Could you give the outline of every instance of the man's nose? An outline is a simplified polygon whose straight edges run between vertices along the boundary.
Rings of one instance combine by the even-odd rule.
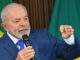
[[[21,21],[21,26],[25,26],[26,24],[26,22],[25,21]]]

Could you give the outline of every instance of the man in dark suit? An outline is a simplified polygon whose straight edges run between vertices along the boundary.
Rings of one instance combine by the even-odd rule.
[[[72,27],[70,26],[64,25],[60,26],[60,30],[62,34],[62,36],[64,39],[64,41],[61,41],[52,36],[46,29],[35,30],[31,31],[33,30],[30,31],[30,25],[28,16],[26,8],[22,5],[16,3],[12,3],[8,5],[2,10],[1,15],[2,21],[2,25],[6,31],[4,35],[0,40],[0,59],[3,60],[29,60],[35,56],[35,59],[38,60],[56,60],[57,57],[62,58],[66,60],[72,60],[74,58],[79,56],[78,52],[79,52],[80,49],[78,48],[79,46],[79,44],[76,39],[76,42],[75,40],[72,34],[73,34],[74,31]],[[22,37],[25,33],[26,34],[30,37],[29,38],[31,46],[26,47],[24,43],[23,42],[23,47],[24,47],[22,50],[18,43],[18,41],[23,41],[22,38]]]

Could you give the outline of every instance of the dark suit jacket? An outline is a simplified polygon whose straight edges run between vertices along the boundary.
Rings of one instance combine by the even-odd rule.
[[[64,58],[66,60],[70,60],[78,56],[80,56],[78,53],[77,53],[73,53],[77,51],[78,52],[79,48],[76,48],[78,45],[77,41],[75,45],[70,45],[72,46],[68,45],[63,41],[58,40],[49,34],[47,30],[43,29],[40,30],[37,30],[31,31],[29,38],[30,39],[30,43],[33,48],[35,51],[35,56],[36,60],[56,60],[57,57]],[[17,56],[18,51],[19,51],[15,44],[14,44],[7,34],[6,32],[3,37],[3,38],[0,39],[0,60],[15,60]]]

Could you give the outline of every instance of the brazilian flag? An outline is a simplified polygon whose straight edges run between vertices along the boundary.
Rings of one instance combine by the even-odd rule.
[[[80,0],[55,0],[54,10],[52,15],[49,27],[49,31],[52,35],[61,40],[62,40],[62,38],[59,27],[61,26],[59,25],[71,25],[74,29],[74,34],[80,41]],[[80,60],[80,59],[79,58],[79,60]]]
[[[1,17],[1,12],[4,7],[5,6],[13,1],[11,0],[0,0],[0,15]],[[0,38],[3,36],[4,32],[5,31],[1,25],[1,21],[2,23],[1,18],[0,16]]]
[[[74,29],[74,34],[80,41],[80,0],[55,0],[55,4],[54,9],[51,20],[49,27],[49,32],[54,36],[60,39],[61,40],[62,39],[61,34],[59,30],[60,25],[71,25]]]

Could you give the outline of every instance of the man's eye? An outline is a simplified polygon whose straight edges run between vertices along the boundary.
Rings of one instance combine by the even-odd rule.
[[[14,22],[19,22],[19,20],[18,20]]]
[[[25,20],[28,20],[28,18],[25,18]]]

